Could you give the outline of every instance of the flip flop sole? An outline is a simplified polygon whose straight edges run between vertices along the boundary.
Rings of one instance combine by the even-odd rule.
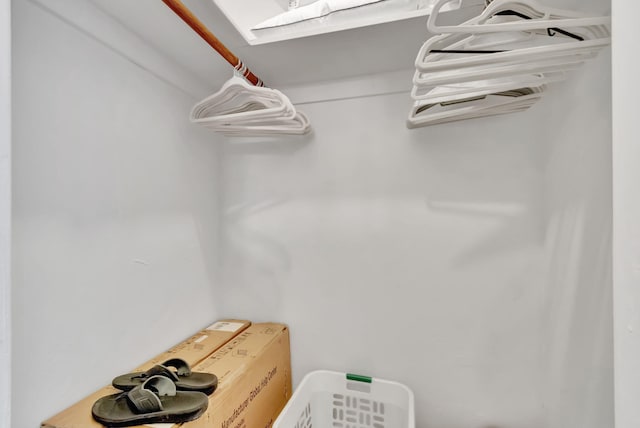
[[[200,392],[178,392],[175,396],[159,397],[164,410],[150,413],[135,413],[127,401],[126,392],[102,397],[95,402],[92,408],[92,414],[95,420],[104,425],[112,427],[118,427],[139,425],[151,423],[181,423],[196,419],[203,414],[208,406],[208,397]]]

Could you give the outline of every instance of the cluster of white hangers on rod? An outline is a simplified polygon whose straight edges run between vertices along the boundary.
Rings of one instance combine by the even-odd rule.
[[[491,0],[481,14],[459,25],[441,26],[436,24],[439,11],[446,4],[454,0],[438,0],[427,22],[427,29],[436,35],[425,42],[418,53],[411,95],[414,101],[406,126],[412,128],[466,119],[504,114],[525,110],[541,98],[548,83],[567,79],[567,73],[579,67],[587,60],[595,57],[600,49],[610,44],[610,17],[594,17],[571,11],[549,8],[533,0]]]
[[[287,97],[279,91],[264,87],[264,83],[244,65],[242,61],[229,51],[180,0],[161,0],[227,61],[234,67],[234,75],[219,91],[195,105],[190,116],[192,122],[202,125],[228,136],[302,135],[311,132],[309,120],[302,112],[298,112]]]

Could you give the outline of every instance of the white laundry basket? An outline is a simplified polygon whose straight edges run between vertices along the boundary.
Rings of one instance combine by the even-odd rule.
[[[362,376],[328,371],[315,371],[306,375],[279,416],[274,423],[273,428],[415,428],[414,403],[413,392],[405,385],[395,382]]]

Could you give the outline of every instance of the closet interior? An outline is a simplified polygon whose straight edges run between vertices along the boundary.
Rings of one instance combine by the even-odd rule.
[[[126,372],[216,320],[227,318],[284,323],[290,328],[293,388],[312,370],[326,369],[392,379],[411,387],[415,396],[416,428],[613,428],[614,407],[612,256],[612,194],[611,41],[609,0],[544,0],[545,9],[576,12],[555,28],[534,28],[539,3],[528,0],[465,1],[385,0],[278,28],[250,29],[287,8],[285,0],[186,0],[182,2],[238,61],[231,65],[165,5],[173,0],[16,0],[12,1],[12,150],[11,427],[33,427],[104,385],[105,380]],[[526,21],[503,15],[500,22],[517,23],[518,38],[492,30],[460,33],[461,24],[477,31],[476,19],[486,9],[531,14]],[[516,51],[537,46],[542,38],[550,39],[548,49]],[[488,50],[478,57],[446,50]],[[572,27],[571,19],[587,20]]]

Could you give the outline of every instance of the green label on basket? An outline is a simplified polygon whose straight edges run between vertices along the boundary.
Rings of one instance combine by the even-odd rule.
[[[348,380],[361,382],[368,383],[372,383],[372,378],[367,376],[360,375],[347,373],[346,376]]]

